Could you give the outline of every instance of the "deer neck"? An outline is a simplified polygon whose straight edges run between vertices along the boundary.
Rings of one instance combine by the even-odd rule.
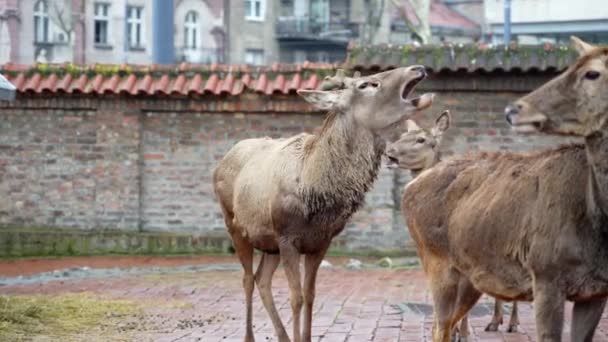
[[[436,153],[435,153],[434,157],[431,162],[422,169],[414,171],[415,170],[410,170],[410,173],[412,177],[412,179],[416,178],[419,175],[424,171],[429,169],[429,168],[433,167],[438,164],[441,160],[441,154],[442,153],[438,152]]]
[[[365,193],[370,190],[377,176],[385,143],[380,137],[355,122],[349,115],[339,114],[332,114],[337,116],[327,125],[305,153],[301,178],[301,193],[307,205],[309,219],[313,221],[313,216],[318,216],[320,220],[341,222],[351,216],[364,202]]]
[[[603,128],[585,137],[585,141],[586,151],[589,168],[589,176],[587,194],[588,210],[592,217],[601,219],[595,222],[602,222],[602,225],[608,222],[608,124],[605,124]]]

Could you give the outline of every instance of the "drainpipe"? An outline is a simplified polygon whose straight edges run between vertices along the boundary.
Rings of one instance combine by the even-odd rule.
[[[230,0],[224,1],[223,14],[224,35],[223,52],[223,63],[232,63],[231,54],[232,50],[231,45],[230,35],[231,31],[231,7]]]
[[[153,14],[152,27],[153,31],[152,44],[152,58],[154,63],[159,64],[175,64],[174,51],[174,5],[173,1],[161,0],[153,0]]]
[[[504,27],[503,40],[505,45],[509,45],[511,41],[511,0],[504,0]]]

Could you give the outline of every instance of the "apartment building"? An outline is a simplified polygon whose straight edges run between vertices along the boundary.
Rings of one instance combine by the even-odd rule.
[[[77,0],[0,0],[0,63],[12,62],[21,63],[46,62],[51,63],[73,62],[78,63],[123,63],[144,64],[152,62],[152,21],[154,8],[152,0],[111,0],[99,1]],[[223,0],[174,0],[173,16],[174,28],[174,45],[176,62],[185,61],[196,63],[224,62],[225,32],[223,28]]]
[[[574,2],[570,0],[511,0],[511,26],[512,40],[527,44],[536,44],[545,42],[556,43],[568,43],[570,35],[576,35],[585,40],[594,43],[603,43],[608,42],[608,3],[604,0],[578,0]],[[487,34],[490,40],[495,43],[503,43],[504,9],[504,0],[485,0],[485,16],[487,23]]]

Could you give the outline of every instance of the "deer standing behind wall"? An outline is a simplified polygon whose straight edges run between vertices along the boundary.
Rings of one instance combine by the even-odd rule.
[[[429,107],[434,99],[430,93],[415,98],[410,96],[415,86],[427,76],[423,66],[412,66],[392,70],[365,77],[346,79],[340,82],[340,89],[326,90],[299,90],[299,94],[318,108],[329,112],[319,134],[303,134],[283,139],[258,138],[239,141],[223,158],[215,169],[213,179],[214,189],[222,209],[226,225],[244,270],[243,284],[246,301],[246,342],[254,341],[252,322],[252,295],[255,282],[266,310],[270,317],[280,342],[290,341],[274,303],[271,291],[272,277],[281,260],[288,280],[292,312],[294,341],[311,342],[311,323],[317,271],[333,237],[343,230],[347,221],[362,204],[377,175],[386,144],[380,136],[384,130],[409,117],[417,111]],[[253,273],[253,249],[261,250],[263,254],[257,270]],[[304,262],[305,274],[302,288],[299,264],[301,255],[305,255]],[[302,306],[304,310],[303,330],[299,328]]]
[[[424,172],[407,185],[402,204],[413,237],[416,241],[432,293],[435,312],[432,341],[449,341],[453,327],[477,301],[483,292],[502,299],[534,301],[537,342],[562,341],[565,300],[574,301],[570,341],[590,342],[602,315],[608,295],[608,91],[608,48],[593,46],[573,37],[573,44],[581,57],[562,74],[505,109],[506,118],[516,131],[575,135],[584,138],[584,144],[574,144],[529,154],[501,153],[478,153],[449,159]]]
[[[388,160],[387,167],[392,168],[399,168],[411,171],[412,178],[416,178],[420,173],[434,166],[441,161],[440,146],[443,136],[450,126],[451,122],[450,112],[446,110],[436,119],[434,127],[430,129],[422,128],[413,120],[407,120],[406,132],[402,134],[398,140],[387,145],[386,152],[386,156]],[[496,299],[494,309],[494,315],[491,321],[486,327],[485,331],[497,331],[499,326],[503,321],[503,301]],[[515,332],[519,323],[517,308],[517,302],[514,301],[507,332]],[[458,333],[458,339],[461,341],[466,341],[469,335],[468,324],[468,315],[465,315],[462,319]]]

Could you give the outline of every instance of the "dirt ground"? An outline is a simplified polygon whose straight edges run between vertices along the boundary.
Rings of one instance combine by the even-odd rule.
[[[0,280],[6,284],[0,287],[0,295],[24,295],[41,294],[51,296],[75,293],[90,293],[104,300],[128,300],[138,307],[138,313],[123,318],[110,328],[94,326],[62,337],[39,334],[24,335],[24,340],[37,341],[188,341],[218,342],[223,341],[242,341],[244,334],[244,296],[241,286],[241,272],[234,257],[107,257],[0,261]],[[387,341],[429,341],[432,309],[428,288],[420,268],[382,269],[375,267],[364,267],[358,270],[346,269],[346,258],[332,258],[333,267],[321,269],[318,280],[313,327],[314,340],[326,342]],[[470,323],[472,335],[469,341],[534,341],[535,331],[531,304],[523,303],[520,307],[520,327],[518,333],[505,333],[502,325],[499,332],[485,332],[484,328],[489,321],[493,311],[493,300],[484,297],[471,313]],[[59,280],[36,279],[37,273],[79,267],[95,269],[114,268],[152,268],[150,272],[115,274],[105,277],[80,277],[72,280],[68,274]],[[273,286],[274,297],[281,316],[291,335],[290,309],[287,286],[283,271],[278,269]],[[254,328],[257,341],[276,341],[273,329],[256,291],[254,298]],[[594,341],[608,341],[608,315],[604,314]],[[570,318],[568,313],[564,335],[568,336]],[[180,267],[197,264],[186,273]],[[19,283],[23,276],[30,276],[28,282]]]

